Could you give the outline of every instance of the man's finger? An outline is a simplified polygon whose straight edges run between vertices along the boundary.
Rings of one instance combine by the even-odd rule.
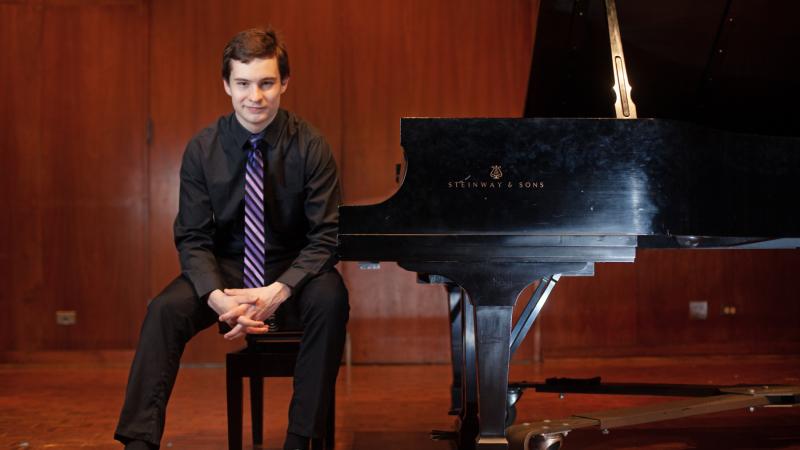
[[[268,325],[266,325],[262,327],[247,327],[245,331],[249,334],[263,334],[268,333],[269,329]]]
[[[234,320],[246,312],[249,307],[248,305],[240,305],[219,316],[219,320],[222,321]]]
[[[237,307],[219,316],[219,321],[223,321],[234,320],[239,316],[241,315],[241,312],[240,312],[238,307]]]
[[[231,333],[225,335],[224,338],[227,340],[234,340],[242,337],[244,334],[240,332],[239,332],[235,334],[231,334]]]
[[[239,304],[250,303],[250,297],[252,296],[246,295],[229,295],[228,298],[238,303]]]
[[[243,326],[246,327],[261,327],[265,325],[264,322],[254,320],[246,316],[240,316],[237,320],[238,324]]]
[[[224,338],[230,340],[236,339],[244,334],[244,327],[241,325],[237,324],[233,329],[224,335]]]
[[[230,288],[232,289],[227,288],[222,291],[227,295],[232,296],[245,295],[247,290],[248,289],[240,289]]]
[[[241,304],[253,304],[257,302],[259,297],[255,296],[237,296],[234,300]]]
[[[253,313],[248,315],[253,319],[262,321],[276,312],[278,308],[274,305],[270,305],[262,308],[255,307]]]

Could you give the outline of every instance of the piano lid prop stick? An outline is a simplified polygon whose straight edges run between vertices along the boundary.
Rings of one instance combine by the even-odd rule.
[[[633,119],[637,118],[636,107],[631,97],[631,88],[628,79],[618,22],[615,0],[605,0],[611,52],[612,66],[614,78],[614,85],[612,89],[616,95],[615,106],[616,118],[621,119]]]

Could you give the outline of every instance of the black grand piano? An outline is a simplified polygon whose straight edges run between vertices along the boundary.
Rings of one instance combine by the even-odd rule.
[[[399,191],[378,205],[340,207],[339,255],[343,261],[392,261],[430,281],[450,285],[451,308],[460,308],[452,325],[456,395],[452,406],[459,415],[456,437],[459,448],[509,449],[506,433],[515,390],[509,388],[508,362],[558,280],[564,276],[592,276],[595,263],[635,261],[637,248],[798,248],[800,244],[800,119],[797,89],[800,77],[795,55],[800,38],[794,23],[800,8],[795,1],[693,0],[656,1],[612,0],[541,0],[525,118],[487,119],[406,118],[401,120],[401,143],[405,151],[405,171]],[[538,286],[517,323],[512,323],[512,310],[523,288],[538,280]]]

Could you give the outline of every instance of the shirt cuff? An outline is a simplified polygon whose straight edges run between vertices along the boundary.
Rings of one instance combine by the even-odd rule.
[[[215,273],[203,273],[205,274],[191,275],[189,277],[194,287],[196,293],[199,299],[206,300],[209,294],[215,290],[219,289],[222,290],[225,286],[221,277]]]
[[[293,294],[299,289],[306,280],[308,276],[307,272],[301,269],[295,267],[291,267],[281,274],[276,281],[280,282],[286,285],[291,288]]]

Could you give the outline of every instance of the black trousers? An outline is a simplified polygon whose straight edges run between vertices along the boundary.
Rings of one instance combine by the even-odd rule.
[[[133,440],[141,440],[159,446],[164,429],[166,408],[178,371],[180,359],[186,343],[199,332],[218,322],[218,316],[206,303],[197,297],[192,286],[186,278],[179,276],[151,301],[141,330],[139,342],[129,375],[125,400],[114,438],[124,443]],[[346,325],[349,315],[348,295],[341,278],[336,269],[315,276],[278,309],[277,318],[282,330],[303,327],[304,332],[295,368],[294,391],[289,410],[289,432],[312,438],[324,437],[325,422],[343,351]],[[237,261],[219,259],[220,266],[228,286],[239,287],[242,282],[242,264]],[[282,268],[266,274],[267,281],[274,279],[282,272]]]

